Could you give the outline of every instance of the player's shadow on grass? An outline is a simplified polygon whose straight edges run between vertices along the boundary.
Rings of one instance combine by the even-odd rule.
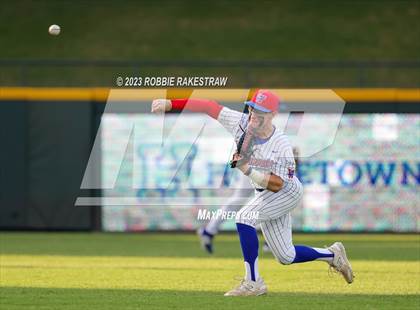
[[[235,309],[355,309],[419,309],[419,295],[394,295],[328,294],[290,293],[270,293],[266,296],[254,297],[224,297],[223,292],[160,290],[110,289],[74,289],[52,288],[34,288],[2,287],[0,293],[2,309],[117,309],[224,309],[228,308]]]

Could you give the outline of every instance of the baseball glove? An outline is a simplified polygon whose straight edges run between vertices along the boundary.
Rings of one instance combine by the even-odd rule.
[[[240,166],[248,162],[252,154],[252,148],[255,142],[255,136],[252,130],[248,126],[247,130],[243,133],[237,145],[237,149],[231,161],[230,162],[230,167],[233,168]]]

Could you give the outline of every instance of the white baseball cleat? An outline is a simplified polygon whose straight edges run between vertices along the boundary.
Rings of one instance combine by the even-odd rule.
[[[334,257],[332,262],[330,265],[333,269],[342,274],[342,275],[348,284],[352,283],[354,279],[354,276],[351,265],[348,259],[347,258],[345,249],[342,243],[340,242],[336,242],[327,249],[334,253]]]
[[[260,277],[257,281],[253,281],[242,279],[239,285],[233,289],[225,293],[224,296],[256,296],[263,295],[267,293],[267,287],[264,282],[265,281],[261,278]]]

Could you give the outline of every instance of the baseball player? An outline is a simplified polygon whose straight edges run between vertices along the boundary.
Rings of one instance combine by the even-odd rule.
[[[318,260],[327,262],[333,269],[342,274],[347,283],[352,283],[354,276],[350,263],[347,258],[345,248],[341,242],[336,242],[327,248],[316,248],[303,245],[294,245],[292,241],[292,229],[290,212],[300,204],[303,193],[302,185],[295,175],[295,162],[291,145],[287,137],[271,124],[279,108],[279,99],[275,94],[268,90],[261,89],[256,92],[250,101],[245,102],[249,109],[249,115],[222,106],[211,100],[198,99],[154,100],[152,104],[152,112],[160,112],[186,109],[207,114],[221,123],[227,131],[233,135],[237,146],[237,151],[233,156],[230,167],[239,169],[243,174],[249,178],[255,189],[255,196],[237,213],[236,224],[245,265],[245,275],[238,286],[225,293],[225,296],[237,296],[262,295],[267,293],[267,287],[259,273],[258,266],[258,239],[255,227],[260,224],[264,237],[277,260],[282,264],[286,265]]]

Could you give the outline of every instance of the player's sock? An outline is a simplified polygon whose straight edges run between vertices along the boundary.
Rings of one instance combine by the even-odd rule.
[[[207,228],[208,227],[205,227],[202,232],[202,235],[209,237],[211,239],[213,239],[214,235],[215,234],[210,233]]]
[[[334,255],[330,250],[321,248],[314,248],[302,245],[296,245],[298,246],[293,246],[295,247],[296,255],[294,260],[293,263],[299,263],[317,260],[320,260],[325,261],[331,263],[333,259]]]
[[[259,276],[258,269],[258,251],[259,247],[258,242],[258,238],[256,230],[254,227],[241,223],[237,223],[237,230],[239,234],[240,242],[244,258],[245,270],[246,272],[245,279],[254,281],[258,280]]]
[[[209,254],[212,254],[213,252],[213,241],[214,235],[208,232],[206,228],[199,228],[197,231],[198,236],[199,234],[200,241],[202,248],[206,250]]]

